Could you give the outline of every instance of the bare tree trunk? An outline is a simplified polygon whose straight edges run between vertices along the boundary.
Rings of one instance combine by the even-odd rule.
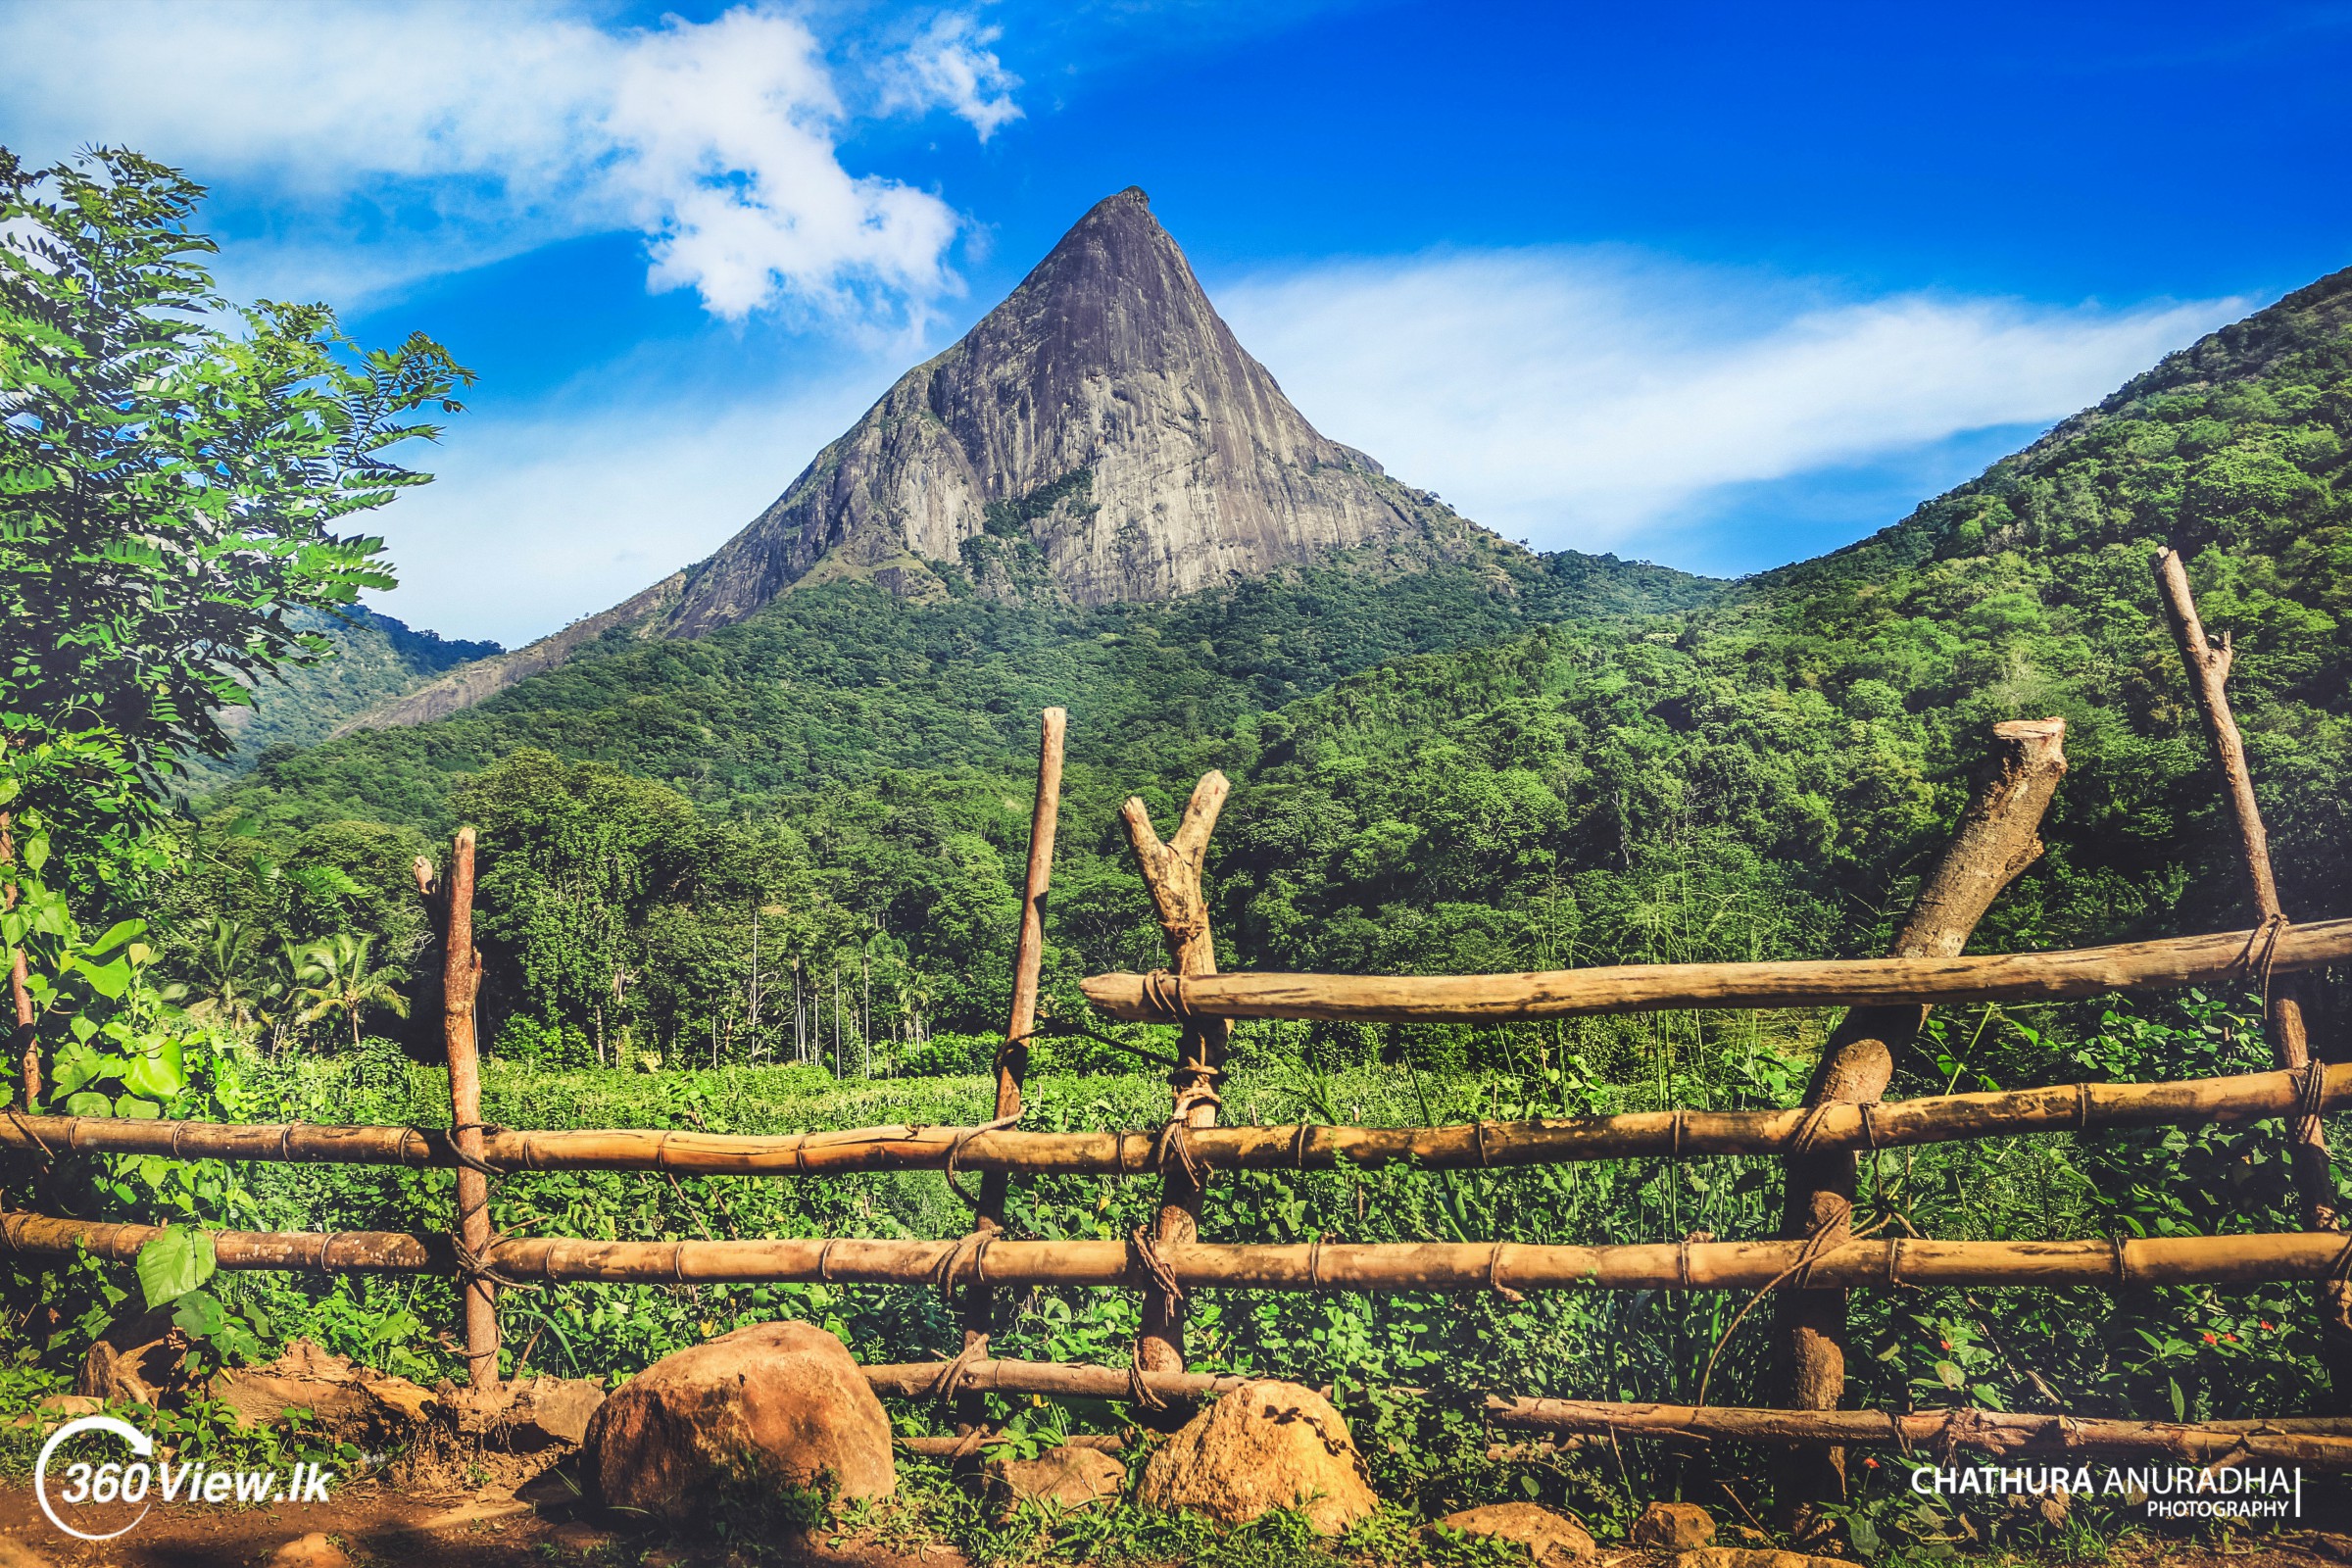
[[[2277,937],[2286,924],[2244,748],[2225,688],[2234,653],[2228,639],[2216,649],[2202,627],[2180,556],[2169,548],[2154,558],[2154,573],[2201,718],[2221,764],[2257,914],[2269,929],[2260,953],[2275,954]],[[2316,1111],[2292,1116],[2288,1123],[2289,1155],[2306,1230],[2334,1231],[2343,1223],[2335,1204],[2335,1182],[2321,1116]],[[2266,1030],[2276,1062],[2289,1071],[2303,1072],[2311,1061],[2303,985],[2295,979],[2275,979],[2265,965]],[[2323,1355],[2339,1408],[2352,1398],[2352,1282],[2328,1281],[2316,1288]]]
[[[2065,768],[2062,718],[1995,724],[1995,767],[1979,785],[1952,843],[1922,890],[1890,948],[1895,958],[1957,956],[1996,895],[2041,853],[2038,826]],[[1801,1273],[1790,1290],[1775,1293],[1776,1347],[1789,1404],[1798,1409],[1835,1410],[1844,1396],[1846,1298],[1842,1291],[1801,1288],[1808,1282]],[[1890,1080],[1895,1053],[1907,1048],[1927,1019],[1926,1005],[1896,1004],[1850,1009],[1825,1046],[1805,1102],[1810,1106],[1878,1102]],[[1831,1250],[1850,1239],[1857,1157],[1848,1151],[1788,1155],[1783,1236]],[[1808,1534],[1823,1523],[1819,1505],[1845,1498],[1844,1449],[1799,1446],[1785,1456],[1776,1487],[1776,1504],[1792,1534]]]
[[[474,830],[464,826],[455,836],[448,879],[436,887],[429,862],[419,858],[415,866],[420,893],[440,905],[444,919],[445,967],[442,1004],[453,1116],[452,1139],[459,1151],[478,1166],[482,1148],[481,1093],[474,1011],[482,975],[482,958],[473,942]],[[469,1385],[485,1396],[499,1386],[499,1332],[493,1284],[477,1272],[462,1273],[465,1349]],[[455,1178],[460,1242],[472,1259],[487,1260],[493,1246],[486,1176],[479,1168],[460,1167]]]
[[[1005,1037],[996,1063],[995,1120],[1004,1121],[1021,1114],[1030,1037],[1034,1030],[1042,962],[1044,913],[1055,845],[1067,711],[1054,707],[1042,712],[1038,776]],[[964,1357],[985,1353],[993,1331],[994,1293],[984,1284],[974,1284],[965,1291],[962,1313]],[[974,1233],[993,1237],[1004,1230],[1011,1173],[992,1170],[982,1176]],[[984,1396],[976,1393],[957,1396],[955,1411],[959,1432],[973,1431],[986,1421]]]
[[[1199,780],[1172,839],[1163,844],[1151,823],[1148,808],[1136,797],[1125,802],[1121,815],[1170,951],[1172,981],[1160,988],[1180,1000],[1183,977],[1215,973],[1216,962],[1201,882],[1205,849],[1230,788],[1222,772],[1212,771]],[[1220,1102],[1216,1092],[1232,1026],[1229,1020],[1187,1014],[1183,1017],[1177,1068],[1171,1073],[1172,1114],[1162,1142],[1162,1197],[1152,1239],[1158,1250],[1196,1242],[1206,1175],[1191,1158],[1185,1140],[1190,1130],[1214,1127]],[[1186,1307],[1181,1295],[1156,1286],[1145,1291],[1142,1324],[1135,1349],[1135,1365],[1146,1371],[1182,1371]]]

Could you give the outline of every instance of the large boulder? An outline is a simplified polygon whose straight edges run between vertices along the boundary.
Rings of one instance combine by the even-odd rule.
[[[773,1322],[738,1330],[662,1358],[611,1394],[587,1425],[586,1471],[606,1505],[637,1509],[673,1520],[708,1515],[714,1491],[731,1483],[827,1488],[836,1496],[885,1496],[897,1487],[888,1415],[840,1340],[809,1323]]]
[[[1495,1540],[1525,1547],[1537,1568],[1565,1568],[1596,1558],[1597,1544],[1579,1522],[1565,1514],[1532,1502],[1516,1501],[1488,1505],[1451,1514],[1428,1527],[1424,1533],[1434,1537],[1446,1529],[1479,1539]]]
[[[407,1443],[429,1418],[435,1395],[411,1380],[361,1365],[307,1341],[295,1341],[274,1361],[263,1366],[226,1370],[215,1375],[208,1392],[252,1428],[274,1424],[290,1409],[308,1410],[323,1429],[339,1438],[371,1445]]]
[[[1149,1460],[1137,1498],[1144,1505],[1172,1511],[1188,1510],[1227,1524],[1243,1524],[1277,1508],[1298,1508],[1319,1533],[1336,1534],[1378,1509],[1363,1461],[1338,1412],[1315,1392],[1290,1383],[1249,1382],[1218,1399],[1171,1437]]]

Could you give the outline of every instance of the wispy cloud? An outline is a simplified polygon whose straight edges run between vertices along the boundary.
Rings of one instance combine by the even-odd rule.
[[[880,109],[922,113],[936,107],[946,109],[969,122],[984,143],[998,129],[1022,117],[1022,110],[1009,95],[1021,82],[1004,68],[990,47],[1002,36],[999,28],[982,26],[973,16],[945,12],[932,18],[905,49],[886,57],[880,75]]]
[[[733,320],[775,306],[861,319],[915,312],[956,285],[944,261],[961,220],[937,194],[845,167],[839,150],[854,111],[821,41],[803,18],[767,5],[743,5],[702,24],[671,17],[652,28],[607,28],[578,6],[548,4],[278,5],[118,2],[102,8],[20,3],[0,13],[0,127],[21,146],[59,150],[94,139],[123,142],[204,172],[263,176],[304,217],[296,249],[339,274],[380,284],[481,263],[570,235],[634,227],[647,237],[652,287],[696,289],[710,312]],[[1020,114],[983,29],[962,14],[946,14],[872,65],[878,81],[854,84],[871,112],[947,107],[985,135]]]
[[[2252,307],[2246,299],[2068,307],[1923,292],[1867,297],[1828,282],[1711,268],[1617,249],[1555,249],[1333,263],[1241,280],[1213,292],[1236,331],[1324,432],[1370,452],[1402,479],[1436,490],[1473,519],[1543,546],[1639,550],[1718,510],[1710,503],[1726,488],[1886,459],[1991,426],[2049,423],[2091,403],[2163,355]]]

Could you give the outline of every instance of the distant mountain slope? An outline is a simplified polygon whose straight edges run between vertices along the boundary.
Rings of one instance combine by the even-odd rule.
[[[1723,584],[1657,566],[1570,553],[1542,557],[1498,548],[1475,563],[1440,563],[1410,574],[1360,570],[1348,564],[1299,568],[1165,605],[1004,604],[970,594],[931,606],[893,599],[866,582],[838,582],[790,594],[748,621],[696,640],[645,643],[617,625],[564,663],[471,709],[420,726],[367,730],[272,762],[217,806],[272,812],[302,824],[350,814],[440,830],[454,781],[521,746],[606,761],[713,802],[821,788],[858,787],[891,770],[1017,766],[1034,745],[1035,710],[1056,703],[1072,708],[1074,756],[1154,767],[1227,734],[1238,722],[1397,656],[1496,641],[1570,616],[1601,621],[1676,612],[1710,598]]]
[[[254,695],[256,707],[226,711],[221,723],[237,740],[236,754],[220,763],[197,758],[186,765],[186,787],[201,793],[246,771],[260,752],[276,745],[306,746],[324,740],[342,721],[406,694],[449,671],[504,653],[496,642],[448,639],[357,605],[340,616],[305,613],[303,627],[322,634],[335,648],[335,656],[310,667],[291,667],[264,681]]]
[[[854,427],[826,447],[773,504],[710,558],[613,608],[367,715],[374,728],[438,718],[557,664],[617,626],[645,638],[696,637],[744,620],[793,588],[858,579],[919,604],[964,596],[1083,605],[1165,601],[1349,554],[1359,566],[1414,569],[1433,561],[1512,549],[1430,496],[1389,477],[1371,458],[1319,435],[1216,314],[1178,246],[1152,215],[1145,192],[1131,187],[1093,207],[1004,301],[952,347],[906,373]]]
[[[1401,661],[1350,678],[1257,727],[1265,739],[1219,828],[1236,940],[1266,963],[1362,968],[1504,964],[1536,921],[1560,951],[1733,956],[1749,939],[1819,951],[1867,951],[1904,882],[1946,833],[1995,719],[2064,714],[2072,767],[2047,823],[2048,857],[1995,907],[1980,946],[2072,943],[2168,927],[2215,929],[2249,919],[2244,878],[2218,779],[2151,584],[2151,556],[2168,542],[2184,551],[2207,626],[2237,650],[2230,681],[2290,913],[2306,919],[2352,914],[2352,277],[2346,270],[2197,342],[2024,450],[1856,547],[1741,582],[1673,630],[1626,644],[1572,626],[1497,645]],[[1433,910],[1418,926],[1393,917],[1410,904]]]

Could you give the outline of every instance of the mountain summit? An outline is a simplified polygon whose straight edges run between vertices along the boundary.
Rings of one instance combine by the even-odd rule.
[[[1009,296],[951,348],[906,373],[852,429],[828,445],[778,499],[708,560],[530,647],[457,671],[360,721],[370,726],[420,722],[466,706],[561,662],[576,647],[619,626],[650,637],[696,636],[743,620],[796,585],[862,578],[901,598],[927,602],[972,592],[1004,599],[1058,598],[1083,605],[1170,599],[1369,546],[1413,562],[1466,543],[1473,529],[1433,497],[1392,480],[1370,457],[1319,435],[1221,319],[1140,188],[1129,187],[1089,210]]]
[[[1180,249],[1152,214],[1145,192],[1132,186],[1095,206],[1005,300],[952,348],[906,374],[853,429],[826,448],[774,505],[690,575],[669,627],[689,635],[744,618],[798,580],[858,574],[903,597],[935,598],[951,591],[943,570],[960,570],[984,593],[1049,588],[1080,604],[1176,598],[1352,547],[1420,535],[1441,509],[1387,479],[1373,460],[1318,434],[1214,311]]]

